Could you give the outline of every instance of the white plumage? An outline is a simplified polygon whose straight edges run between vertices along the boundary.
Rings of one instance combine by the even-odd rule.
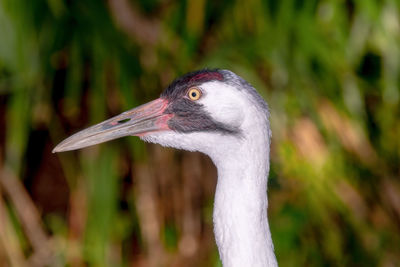
[[[158,132],[140,137],[145,141],[156,143],[166,146],[192,151],[200,151],[210,156],[218,170],[218,179],[214,203],[214,232],[223,265],[227,267],[256,266],[277,266],[267,216],[267,181],[269,170],[269,124],[266,120],[265,110],[261,109],[251,101],[250,95],[244,90],[240,91],[230,85],[214,81],[200,85],[203,95],[201,102],[212,118],[225,124],[238,126],[241,131],[241,136],[232,136],[211,132],[178,133],[172,132]]]

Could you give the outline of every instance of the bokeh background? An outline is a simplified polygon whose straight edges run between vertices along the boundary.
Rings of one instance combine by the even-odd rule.
[[[395,0],[249,0],[243,1],[99,0],[0,0],[0,266],[220,266],[212,230],[212,210],[217,170],[205,155],[174,150],[141,142],[138,138],[128,137],[79,151],[51,154],[52,147],[72,133],[157,97],[174,78],[186,72],[205,67],[227,68],[239,74],[255,86],[270,105],[273,136],[269,188],[269,218],[279,266],[400,266],[400,16],[400,2]]]

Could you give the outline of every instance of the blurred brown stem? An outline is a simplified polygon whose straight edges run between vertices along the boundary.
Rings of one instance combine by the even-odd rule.
[[[3,201],[2,195],[0,189],[0,248],[1,251],[0,256],[0,261],[2,265],[8,262],[12,266],[26,266],[24,260],[24,256],[21,249],[20,244],[17,239],[17,235],[11,225],[9,216],[5,207],[5,203]],[[4,256],[7,259],[3,259]],[[6,255],[1,255],[3,253]]]
[[[47,235],[43,228],[39,214],[34,204],[29,195],[20,181],[13,173],[11,170],[5,168],[0,171],[0,185],[4,190],[5,193],[10,200],[16,211],[18,217],[27,237],[31,243],[34,253],[29,263],[36,266],[42,266],[48,264],[51,254]]]
[[[129,1],[125,0],[108,0],[111,12],[114,16],[114,18],[119,26],[132,38],[136,39],[140,43],[144,45],[149,44],[153,45],[157,43],[160,33],[160,26],[158,21],[149,19],[145,16],[140,13]]]

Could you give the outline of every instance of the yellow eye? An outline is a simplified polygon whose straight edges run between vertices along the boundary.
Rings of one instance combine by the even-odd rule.
[[[194,88],[190,88],[188,92],[188,96],[191,100],[195,101],[199,99],[201,97],[202,93],[198,88],[192,87]]]

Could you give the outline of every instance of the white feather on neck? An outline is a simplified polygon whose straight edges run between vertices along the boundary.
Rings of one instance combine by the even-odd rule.
[[[269,127],[264,116],[257,107],[253,106],[241,111],[245,114],[241,127],[244,136],[235,142],[234,137],[227,137],[225,149],[215,148],[215,151],[207,151],[217,167],[218,171],[218,179],[214,204],[214,231],[222,262],[225,267],[256,266],[277,266],[267,215],[268,200],[267,195],[267,184],[269,169]]]
[[[273,250],[273,245],[270,233],[267,215],[267,208],[268,204],[267,195],[267,180],[269,168],[268,159],[268,154],[264,151],[269,148],[266,142],[257,143],[257,142],[245,140],[241,147],[230,153],[218,158],[213,157],[213,160],[218,169],[218,179],[214,204],[214,231],[222,262],[225,267],[242,266],[277,266],[276,260]]]

